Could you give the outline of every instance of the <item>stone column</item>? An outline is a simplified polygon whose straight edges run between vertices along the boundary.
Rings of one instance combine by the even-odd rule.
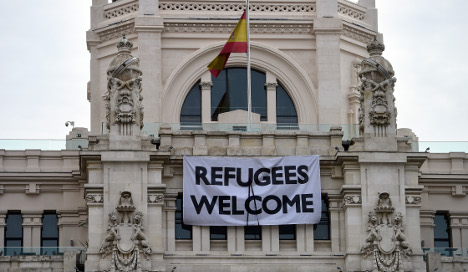
[[[340,84],[341,80],[340,61],[340,36],[343,28],[342,24],[342,20],[338,18],[337,10],[338,6],[337,0],[316,0],[317,10],[317,18],[314,22],[313,33],[316,38],[316,60],[318,95],[318,102],[320,115],[319,118],[319,124],[339,124],[346,120],[346,109],[341,106],[347,104],[346,97],[342,92]]]
[[[429,210],[422,210],[420,211],[421,231],[421,236],[423,240],[423,248],[433,248],[434,246],[434,219],[435,211]]]
[[[165,236],[166,242],[166,246],[165,250],[168,252],[172,253],[176,251],[175,232],[175,221],[176,203],[176,199],[177,195],[170,195],[166,194],[166,207],[164,208],[165,214],[166,223],[165,226],[166,232]]]
[[[135,18],[135,30],[138,35],[138,56],[140,60],[140,68],[146,80],[142,80],[142,94],[144,98],[143,104],[146,112],[153,113],[150,115],[146,115],[143,123],[148,123],[161,122],[161,105],[163,88],[161,75],[162,71],[161,51],[161,34],[163,30],[163,25],[162,18],[157,15],[158,7],[158,1],[146,0],[140,1],[139,16]]]
[[[468,213],[464,212],[451,212],[450,215],[450,223],[452,242],[452,246],[455,248],[467,248],[468,246]]]
[[[4,251],[3,246],[4,248],[5,242],[5,233],[6,221],[7,211],[0,211],[0,246],[1,250],[0,251]]]
[[[307,224],[309,225],[300,224],[296,226],[296,247],[298,252],[302,255],[312,255],[314,251],[314,234],[313,225]]]
[[[345,259],[347,271],[361,271],[361,258],[360,249],[362,237],[361,232],[363,228],[363,220],[367,219],[367,215],[363,216],[362,206],[363,200],[360,192],[360,188],[351,186],[343,186],[342,190],[343,202],[343,207],[345,232],[346,241],[345,252],[347,253]]]
[[[23,222],[22,227],[23,225],[23,252],[28,253],[39,253],[41,245],[41,238],[42,216],[42,211],[22,211]]]
[[[200,84],[201,94],[201,112],[202,124],[211,123],[211,89],[213,85],[211,81],[211,78],[206,79],[202,78],[202,80]]]
[[[340,250],[340,229],[339,227],[343,224],[340,224],[340,212],[342,211],[340,198],[342,198],[338,195],[329,195],[329,201],[330,223],[330,230],[331,248],[332,252],[339,252]]]
[[[267,122],[272,124],[276,124],[277,120],[276,119],[277,112],[276,111],[276,93],[278,84],[274,78],[274,82],[269,82],[267,78],[267,83],[265,84],[267,99]]]
[[[377,32],[378,30],[378,12],[376,8],[375,1],[376,0],[358,0],[358,5],[366,7],[367,9],[364,21],[371,26],[371,29]]]

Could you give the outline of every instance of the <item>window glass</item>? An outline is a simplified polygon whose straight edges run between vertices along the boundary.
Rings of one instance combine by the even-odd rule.
[[[225,226],[211,226],[210,229],[210,239],[213,240],[226,240],[227,238],[227,227]]]
[[[185,99],[181,112],[180,121],[181,125],[201,125],[201,97],[200,80],[192,88]]]
[[[296,225],[280,225],[279,228],[279,240],[295,240],[296,238]]]
[[[277,102],[276,106],[277,116],[277,124],[281,126],[297,126],[298,120],[297,113],[293,103],[290,97],[282,85],[278,83],[276,94],[276,100]]]
[[[317,240],[330,240],[330,228],[329,211],[328,202],[325,196],[322,196],[322,209],[321,218],[319,224],[314,225],[314,239]]]
[[[247,111],[248,110],[247,87],[247,70],[244,68],[228,68],[221,71],[217,78],[212,77],[213,85],[211,91],[211,113],[212,121],[217,121],[219,114],[239,109]],[[265,87],[266,77],[265,73],[251,69],[251,94],[252,112],[260,114],[261,120],[266,121],[267,114],[266,103],[266,94]]]
[[[23,231],[22,224],[22,216],[20,212],[13,211],[11,212],[9,211],[6,216],[5,237],[5,255],[10,255],[21,254],[22,246]]]
[[[245,68],[234,68],[225,69],[221,71],[217,78],[212,77],[211,98],[210,112],[212,121],[217,121],[219,114],[239,109],[247,111],[247,73]],[[182,129],[201,129],[201,90],[199,81],[192,87],[183,104],[181,111],[180,121]],[[293,103],[283,86],[279,83],[277,88],[276,99],[277,121],[279,129],[297,129],[297,113]],[[252,112],[260,114],[260,121],[267,121],[267,98],[265,86],[266,80],[266,73],[256,70],[251,70],[251,94]]]
[[[54,212],[45,212],[42,219],[41,238],[42,254],[46,255],[50,255],[58,253],[58,244],[59,236],[58,223],[58,219],[57,215],[54,210]]]
[[[181,240],[187,240],[192,239],[192,226],[190,225],[185,225],[183,222],[183,206],[182,197],[179,195],[176,200],[175,224],[175,238]]]
[[[446,248],[451,247],[450,230],[449,216],[445,213],[436,213],[434,217],[434,246],[437,247],[444,247]]]
[[[244,239],[247,240],[261,240],[261,226],[257,226],[245,226],[244,229]]]

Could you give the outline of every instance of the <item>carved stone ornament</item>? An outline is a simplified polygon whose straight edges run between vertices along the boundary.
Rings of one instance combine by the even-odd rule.
[[[103,195],[101,194],[87,194],[86,197],[87,204],[96,204],[103,203]]]
[[[344,205],[350,205],[361,204],[362,202],[361,196],[357,195],[348,195],[344,197],[343,202],[344,200]]]
[[[361,134],[365,134],[372,135],[376,137],[385,137],[390,133],[396,129],[396,118],[397,112],[394,103],[395,99],[393,93],[396,78],[393,77],[394,73],[392,66],[386,59],[381,56],[385,47],[375,39],[368,47],[369,58],[363,60],[360,65],[358,74],[360,81],[358,88],[360,95],[360,100],[359,121]]]
[[[402,259],[404,256],[408,258],[412,253],[410,246],[404,233],[403,222],[403,215],[398,212],[394,214],[394,208],[388,193],[384,192],[379,194],[379,200],[375,209],[368,214],[369,219],[367,231],[368,233],[361,251],[366,259],[369,255],[373,255],[372,266],[372,272],[403,272]]]
[[[416,205],[421,203],[421,196],[408,195],[407,197],[406,195],[406,204],[414,204]]]
[[[130,54],[133,44],[123,36],[122,40],[117,43],[118,54],[111,62],[107,71],[108,78],[107,91],[103,97],[106,102],[106,112],[107,126],[111,134],[126,135],[138,135],[143,125],[143,119],[144,115],[143,111],[141,91],[142,73],[139,67],[139,60]]]
[[[164,199],[164,195],[162,194],[151,194],[153,195],[148,195],[148,200],[147,198],[148,204],[154,204],[163,203]]]
[[[103,259],[110,255],[111,261],[111,265],[110,269],[105,271],[113,272],[118,271],[133,271],[142,272],[141,257],[142,254],[147,260],[152,253],[152,249],[146,236],[143,231],[143,215],[140,211],[135,212],[135,207],[130,192],[123,191],[119,203],[116,207],[117,212],[113,212],[109,213],[109,222],[106,236],[100,250]]]

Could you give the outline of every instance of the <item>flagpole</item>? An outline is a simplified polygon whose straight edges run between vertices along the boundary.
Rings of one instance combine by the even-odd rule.
[[[251,103],[251,75],[250,44],[250,28],[249,7],[249,0],[246,0],[246,15],[247,35],[247,86],[248,106],[248,131],[251,131],[251,120],[252,116]]]

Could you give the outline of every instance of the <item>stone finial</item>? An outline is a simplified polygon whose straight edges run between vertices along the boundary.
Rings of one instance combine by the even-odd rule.
[[[376,37],[377,36],[374,36],[374,40],[367,46],[367,50],[372,58],[372,56],[381,56],[385,48],[384,44],[379,42]]]
[[[119,52],[126,51],[126,52],[130,52],[133,46],[133,43],[128,40],[124,34],[122,38],[117,44],[116,46],[117,46]]]

